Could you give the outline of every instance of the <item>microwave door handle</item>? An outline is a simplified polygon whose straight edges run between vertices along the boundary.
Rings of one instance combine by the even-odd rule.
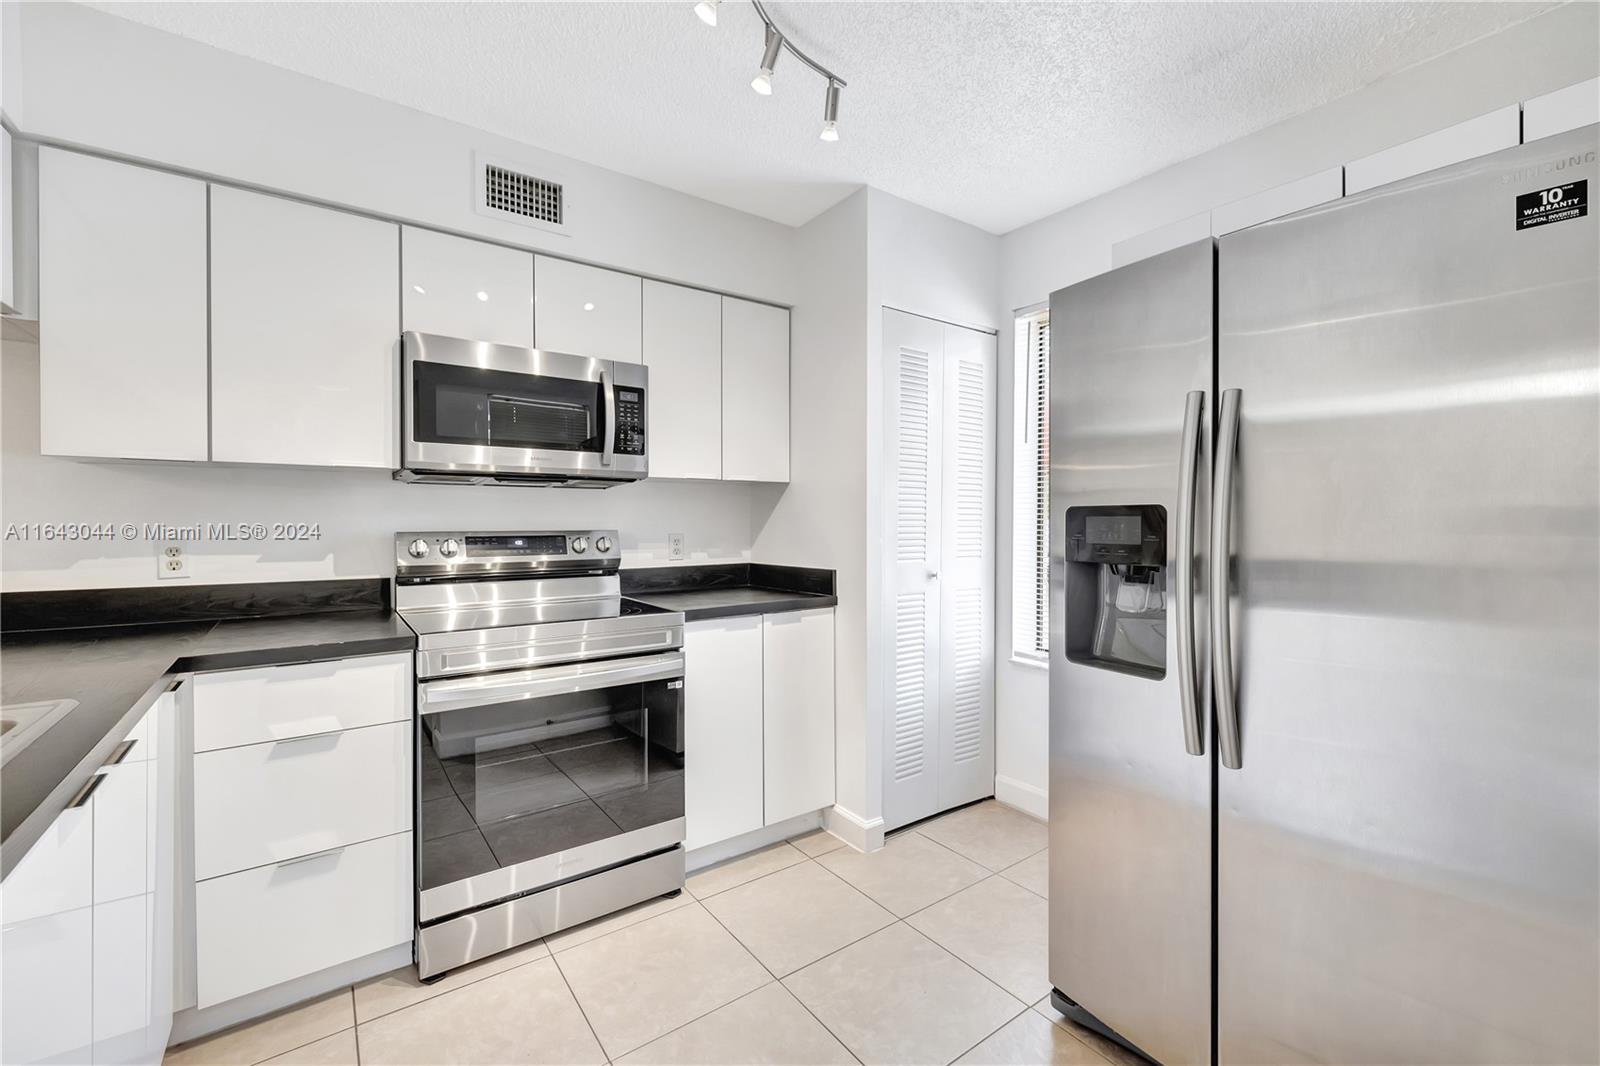
[[[612,466],[616,440],[616,407],[615,384],[607,370],[601,369],[599,377],[603,397],[605,426],[604,433],[604,442],[600,458],[600,464],[607,467]]]

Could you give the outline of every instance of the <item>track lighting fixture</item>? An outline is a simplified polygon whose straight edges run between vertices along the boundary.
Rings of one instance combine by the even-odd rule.
[[[819,139],[835,143],[839,138],[837,121],[840,91],[847,83],[805,54],[783,35],[763,5],[762,0],[750,0],[763,25],[765,33],[761,66],[751,82],[752,89],[760,95],[769,96],[773,93],[773,75],[776,63],[782,52],[787,50],[799,61],[826,80],[824,121]],[[699,0],[694,6],[695,14],[709,26],[716,26],[720,0]]]
[[[761,95],[772,95],[772,76],[776,62],[785,42],[781,34],[769,23],[766,28],[765,45],[759,71],[751,83],[752,88]]]
[[[831,78],[827,85],[825,99],[824,122],[819,136],[821,140],[829,142],[836,142],[839,138],[837,123],[840,84]]]

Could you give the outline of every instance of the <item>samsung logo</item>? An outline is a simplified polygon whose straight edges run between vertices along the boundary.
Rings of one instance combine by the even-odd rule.
[[[1591,165],[1596,162],[1596,151],[1590,151],[1582,155],[1576,155],[1554,160],[1549,160],[1537,165],[1522,168],[1505,174],[1502,178],[1502,183],[1521,182],[1569,169]]]

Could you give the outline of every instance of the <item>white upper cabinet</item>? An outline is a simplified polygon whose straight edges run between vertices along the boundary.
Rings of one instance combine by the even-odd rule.
[[[40,433],[43,454],[177,460],[207,459],[206,187],[203,182],[44,146],[39,150],[40,270]]]
[[[724,296],[722,305],[722,478],[726,480],[785,482],[789,479],[789,312],[785,309]]]
[[[649,371],[647,402],[649,477],[719,479],[722,473],[721,368],[721,297],[713,293],[647,280],[643,289],[644,362]]]
[[[534,296],[535,304],[534,326],[536,346],[542,350],[634,363],[642,362],[642,279],[636,276],[543,256],[535,256]]]
[[[533,311],[533,256],[530,252],[410,227],[402,227],[402,329],[527,348],[534,346]]]
[[[218,461],[320,466],[393,468],[397,462],[398,427],[399,238],[395,224],[232,188],[211,188],[212,458]]]

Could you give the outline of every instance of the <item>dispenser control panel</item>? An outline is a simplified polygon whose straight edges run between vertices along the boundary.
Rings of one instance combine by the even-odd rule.
[[[1092,507],[1071,507],[1065,514],[1066,559],[1070,562],[1162,566],[1166,564],[1166,510],[1158,505],[1104,505]]]

